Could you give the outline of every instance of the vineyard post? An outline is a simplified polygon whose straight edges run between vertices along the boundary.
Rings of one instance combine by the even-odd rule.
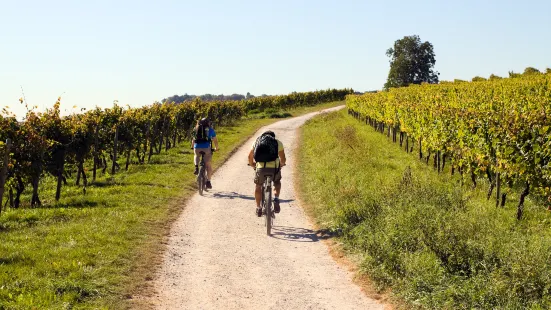
[[[78,186],[80,185],[81,172],[80,167],[80,161],[77,161],[77,175],[75,185]]]
[[[499,205],[500,198],[501,184],[501,177],[499,172],[497,173],[496,174],[496,207],[500,206]]]
[[[56,164],[57,164],[57,185],[55,199],[57,201],[59,201],[60,197],[63,178],[64,167],[65,161],[66,151],[64,145],[60,151],[59,150],[60,154],[58,156]]]
[[[486,171],[486,173],[490,186],[487,195],[487,200],[490,200],[495,184],[493,180],[491,174],[490,169],[489,167]]]
[[[81,171],[82,176],[83,180],[83,192],[86,193],[86,188],[88,184],[87,177],[84,168],[84,160],[81,160],[80,165],[79,163],[79,168]]]
[[[3,165],[1,170],[0,173],[0,214],[2,210],[2,206],[3,196],[5,189],[5,183],[7,178],[7,174],[9,162],[9,156],[11,145],[11,139],[8,138],[6,141],[6,145],[4,153],[3,161]]]
[[[136,147],[136,155],[138,159],[138,164],[141,164],[140,150],[141,144],[141,138],[140,136],[137,140]]]
[[[150,136],[151,120],[149,120],[148,123],[146,131],[146,135],[144,143],[143,156],[141,162],[142,164],[145,163],[145,159],[147,152],[148,143],[150,140]]]
[[[128,171],[128,169],[130,162],[131,155],[132,149],[131,147],[128,147],[127,151],[127,155],[125,167],[125,170]]]
[[[97,124],[95,129],[94,146],[93,173],[92,182],[93,184],[96,180],[96,175],[97,165],[99,160],[98,155],[98,144],[99,124]]]
[[[150,135],[150,148],[149,152],[148,163],[151,159],[152,155],[154,151],[153,148],[155,148],[155,152],[158,153],[157,146],[157,142],[155,137],[158,135],[159,131],[158,127],[158,123],[157,121],[154,125],[153,133],[154,134]]]
[[[113,154],[113,161],[112,166],[111,175],[114,175],[115,173],[116,164],[117,160],[117,155],[118,137],[118,126],[116,126],[115,131],[114,143]]]
[[[157,131],[155,127],[155,130],[153,131],[153,135],[150,134],[149,137],[149,147],[148,164],[151,160],[151,158],[153,153],[153,149],[154,145],[156,148],[156,142],[154,138],[155,135]]]
[[[31,206],[41,205],[41,202],[39,198],[38,190],[42,168],[42,163],[44,158],[44,154],[45,153],[41,152],[39,160],[33,162],[32,164],[34,167],[34,171],[31,182],[33,188],[33,192],[31,200]],[[16,207],[19,206],[19,198],[24,188],[24,185],[19,175],[18,180],[18,185],[19,189],[17,190],[15,203]]]
[[[399,142],[400,147],[403,147],[403,132],[400,131]]]
[[[178,131],[179,115],[176,115],[176,117],[174,127],[173,139],[172,145],[173,143],[173,147],[176,147],[176,142]]]
[[[166,127],[165,142],[165,152],[169,152],[167,151],[171,148],[170,137],[170,133],[169,126]]]
[[[9,206],[13,208],[14,206],[14,200],[13,187],[10,187],[9,192]]]
[[[521,220],[522,219],[524,206],[525,197],[529,194],[530,190],[530,185],[527,181],[526,184],[526,185],[523,191],[520,196],[519,203],[517,209],[517,220]]]
[[[162,126],[160,128],[158,136],[159,142],[159,147],[156,154],[160,154],[161,150],[162,152],[163,140],[164,137],[163,137],[165,130],[165,120],[163,120]]]

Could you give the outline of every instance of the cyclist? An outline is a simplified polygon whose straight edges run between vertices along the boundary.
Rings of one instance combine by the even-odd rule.
[[[283,145],[280,140],[275,139],[275,133],[272,131],[266,131],[255,141],[249,153],[248,158],[249,165],[253,167],[256,170],[254,180],[255,185],[256,183],[255,192],[256,208],[255,212],[258,217],[262,216],[261,202],[262,190],[262,185],[266,176],[271,175],[273,176],[274,186],[274,213],[280,213],[280,205],[279,198],[281,187],[281,167],[285,165],[286,161],[286,158]]]
[[[214,142],[215,147],[213,151],[217,151],[219,148],[215,130],[212,127],[212,122],[207,118],[203,118],[200,120],[198,120],[194,131],[194,136],[191,142],[194,149],[194,159],[195,167],[194,174],[197,175],[198,173],[198,165],[200,160],[201,152],[205,152],[204,158],[205,164],[207,168],[207,174],[206,187],[211,190],[212,186],[210,180],[212,173],[212,167],[211,163],[212,155],[212,143]]]

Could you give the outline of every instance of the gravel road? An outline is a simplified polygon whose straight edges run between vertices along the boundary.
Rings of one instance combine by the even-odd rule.
[[[172,227],[162,265],[156,275],[149,303],[159,309],[383,309],[383,305],[373,299],[368,298],[352,280],[353,274],[332,259],[327,247],[317,235],[296,198],[293,183],[295,152],[298,142],[297,129],[318,112],[278,122],[263,128],[216,171],[212,180],[213,188],[204,196],[195,195],[188,201],[184,211]],[[281,213],[277,215],[271,237],[267,236],[263,219],[255,216],[253,169],[246,166],[248,153],[254,140],[259,134],[268,129],[273,130],[284,145],[288,163],[282,172]]]

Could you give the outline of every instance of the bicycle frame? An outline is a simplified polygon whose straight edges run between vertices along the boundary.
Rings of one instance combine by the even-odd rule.
[[[270,236],[271,234],[271,229],[273,225],[273,221],[275,217],[275,214],[273,206],[272,193],[272,175],[267,175],[263,183],[262,188],[262,194],[261,198],[262,208],[262,212],[265,217],[265,224],[267,231],[267,235]],[[274,176],[275,178],[275,173]]]

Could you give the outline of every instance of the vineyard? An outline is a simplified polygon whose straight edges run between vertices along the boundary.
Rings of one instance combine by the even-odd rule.
[[[124,168],[128,169],[130,164],[145,164],[150,162],[153,154],[159,154],[163,149],[166,151],[189,138],[196,121],[202,117],[208,117],[218,125],[230,124],[251,112],[315,105],[319,103],[343,100],[346,95],[351,93],[352,89],[331,89],[312,92],[256,98],[238,101],[214,101],[204,102],[198,99],[180,104],[166,102],[140,108],[124,108],[115,104],[112,108],[102,109],[98,108],[82,113],[64,117],[60,115],[60,99],[43,114],[28,109],[25,119],[21,122],[5,110],[0,119],[0,151],[2,162],[0,173],[0,211],[8,205],[14,208],[20,207],[22,194],[28,186],[32,187],[30,206],[41,205],[39,186],[42,177],[47,173],[55,177],[57,181],[56,200],[60,199],[62,185],[67,184],[67,176],[76,172],[76,185],[81,185],[84,195],[89,182],[95,182],[98,173],[114,175],[121,167],[119,158],[124,158]]]
[[[495,197],[497,205],[504,205],[508,192],[515,189],[521,192],[517,210],[517,219],[522,219],[525,197],[530,194],[540,197],[551,199],[551,91],[551,73],[513,78],[466,83],[449,83],[437,85],[418,85],[402,88],[396,88],[386,92],[347,96],[346,102],[350,113],[390,137],[408,152],[413,152],[415,146],[419,153],[419,158],[429,163],[432,157],[434,168],[441,172],[447,164],[452,174],[459,173],[462,181],[470,179],[473,186],[477,186],[477,181],[484,177],[489,182],[488,198]]]

